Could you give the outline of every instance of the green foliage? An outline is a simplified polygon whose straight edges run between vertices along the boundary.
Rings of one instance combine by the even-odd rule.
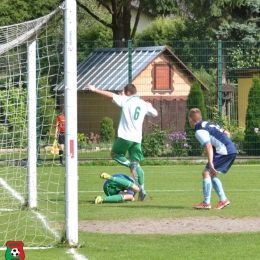
[[[89,142],[89,137],[85,136],[85,134],[83,133],[79,133],[77,134],[78,148],[83,149],[81,148],[86,148],[87,146],[88,140]]]
[[[161,156],[163,154],[165,147],[165,138],[166,140],[167,135],[166,131],[161,130],[160,126],[156,125],[153,125],[151,130],[150,132],[146,132],[143,134],[142,145],[142,149],[144,156],[148,156],[153,157]]]
[[[41,133],[43,137],[47,135],[49,139],[48,133],[49,134],[53,135],[52,134],[54,131],[54,126],[56,121],[57,113],[56,108],[55,110],[56,105],[55,96],[51,89],[51,86],[47,85],[46,80],[47,82],[46,78],[42,78],[40,82],[39,98],[40,114],[39,116],[42,128],[41,129]]]
[[[253,80],[252,86],[249,92],[248,99],[248,107],[246,113],[246,120],[245,125],[246,125],[245,129],[244,148],[245,152],[249,155],[260,155],[260,135],[254,131],[255,128],[259,128],[260,124],[260,105],[259,107],[260,101],[260,79],[258,75],[254,75]]]
[[[207,107],[211,113],[211,121],[215,123],[216,124],[220,124],[220,120],[218,107],[216,106],[207,106]],[[228,116],[226,115],[222,115],[222,126],[223,128],[228,130],[229,132],[230,130],[230,123],[228,119]]]
[[[151,12],[153,16],[164,16],[168,14],[177,14],[175,15],[181,14],[182,8],[179,6],[178,1],[172,0],[153,0],[155,1],[147,0],[140,0],[140,2],[142,9],[141,11],[146,15],[151,15]],[[125,0],[120,0],[123,1]]]
[[[208,87],[209,91],[204,91],[203,94],[204,96],[205,104],[212,106],[213,106],[218,103],[217,102],[217,69],[212,69],[208,71],[203,67],[201,67],[200,70],[194,71],[194,74]],[[208,119],[211,112],[207,110]]]
[[[207,120],[205,104],[204,103],[204,96],[202,91],[201,86],[198,81],[195,80],[192,84],[189,95],[188,94],[187,105],[187,112],[186,117],[187,119],[185,124],[185,128],[189,142],[189,146],[191,149],[188,154],[192,156],[201,156],[203,152],[203,149],[198,141],[195,136],[194,129],[190,127],[188,118],[190,109],[194,108],[198,108],[200,109],[202,114],[202,119]]]
[[[131,6],[130,1],[120,0],[110,0],[109,6],[106,1],[97,1],[95,2],[104,8],[102,9],[106,11],[98,15],[94,14],[94,10],[90,10],[90,1],[85,1],[83,4],[81,1],[77,1],[78,6],[79,6],[98,21],[110,29],[113,33],[113,40],[120,41],[122,45],[124,45],[123,38],[127,40],[135,38],[136,29],[133,25],[131,31],[131,22],[132,10]],[[169,0],[157,1],[143,0],[138,1],[138,6],[136,6],[135,10],[138,14],[143,15],[149,16],[151,18],[168,14],[179,14],[181,11],[177,1]],[[136,15],[136,19],[134,22],[138,26],[139,19],[139,15]],[[107,21],[107,15],[111,16],[110,17],[110,22]]]
[[[100,126],[100,132],[101,140],[104,142],[113,142],[115,139],[115,131],[113,127],[113,121],[112,119],[108,117],[104,117],[101,121]]]
[[[253,68],[260,67],[260,53],[259,44],[257,45],[253,43],[254,44],[251,44],[247,42],[245,43],[241,42],[239,45],[232,47],[227,48],[228,56],[230,57],[230,61],[231,61],[227,67],[229,69],[230,69]]]
[[[0,26],[9,25],[17,23],[23,23],[21,22],[32,20],[48,14],[52,11],[56,9],[60,3],[60,1],[58,0],[39,1],[15,0],[4,0],[0,1]]]
[[[2,109],[2,113],[1,122],[7,124],[7,128],[1,128],[0,131],[5,133],[5,136],[8,141],[5,145],[11,147],[26,147],[27,145],[27,89],[20,86],[19,87],[13,86],[12,80],[10,79],[8,84],[6,84],[6,87],[0,90],[0,105]],[[53,136],[50,140],[50,136],[52,136],[53,128],[56,120],[55,101],[54,97],[51,91],[51,86],[45,85],[39,89],[39,106],[40,108],[37,115],[39,120],[36,124],[39,124],[41,128],[40,130],[41,138],[44,138],[46,143],[53,142]],[[46,79],[41,79],[42,84],[46,83]]]
[[[192,15],[190,18],[193,21],[199,20],[203,17],[207,25],[208,29],[206,32],[208,36],[211,30],[215,35],[214,39],[215,38],[225,40],[241,40],[249,42],[255,42],[259,41],[260,33],[259,24],[260,2],[253,0],[208,0],[186,0],[185,5],[186,7]]]
[[[180,39],[182,34],[186,30],[185,26],[185,22],[183,19],[179,18],[172,19],[163,17],[159,17],[150,23],[150,25],[139,34],[137,34],[136,40],[139,41],[150,41],[151,44],[156,45],[169,45],[173,40]]]
[[[222,115],[222,127],[230,132],[231,136],[231,139],[235,144],[236,145],[238,154],[243,153],[242,148],[243,150],[244,134],[245,129],[243,128],[238,127],[237,123],[236,123],[229,121],[228,116],[226,115]],[[212,107],[208,106],[207,107],[211,113],[211,121],[217,124],[219,124],[219,111],[217,107],[217,106]]]
[[[20,86],[18,87],[14,87],[11,80],[9,80],[10,85],[0,90],[0,105],[2,109],[3,116],[2,117],[2,123],[7,124],[7,132],[4,132],[8,135],[5,137],[11,137],[7,133],[12,133],[12,139],[8,138],[6,146],[11,148],[16,147],[21,147],[19,146],[26,147],[27,129],[27,124],[26,120],[27,116],[27,109],[26,105],[27,99],[26,90]]]
[[[79,62],[83,60],[96,48],[110,48],[113,46],[113,42],[108,40],[113,38],[112,31],[107,27],[100,23],[95,23],[90,26],[89,27],[87,31],[85,27],[79,26],[78,31],[78,51],[77,58]]]
[[[248,42],[258,42],[260,38],[260,31],[259,27],[260,19],[255,17],[260,15],[260,2],[252,0],[249,1],[239,8],[235,9],[229,11],[229,15],[219,26],[217,30],[213,30],[216,34],[217,38],[223,39],[238,40],[242,40]]]
[[[7,127],[2,124],[0,126],[0,134],[1,138],[0,149],[4,149],[12,147],[11,139],[12,137],[12,133],[8,132],[8,127]]]

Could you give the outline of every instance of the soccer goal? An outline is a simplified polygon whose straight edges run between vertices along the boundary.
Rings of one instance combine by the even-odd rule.
[[[77,122],[75,118],[76,100],[76,78],[76,5],[73,0],[69,5],[66,1],[51,13],[38,19],[18,24],[0,27],[0,165],[0,214],[1,218],[0,229],[0,243],[4,248],[8,241],[22,241],[25,247],[40,247],[53,246],[60,242],[68,240],[70,244],[77,244],[77,154],[76,150],[77,144]],[[66,130],[65,155],[66,167],[60,167],[58,155],[52,154],[52,145],[54,140],[56,117],[62,109],[66,114],[66,126],[70,123]],[[58,96],[52,89],[63,80],[67,87],[63,96]],[[69,91],[70,101],[66,97],[66,91]],[[68,59],[73,67],[68,69]],[[73,184],[73,189],[69,186]]]

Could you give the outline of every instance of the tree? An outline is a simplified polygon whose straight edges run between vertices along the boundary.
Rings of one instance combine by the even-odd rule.
[[[103,24],[97,22],[90,26],[88,30],[86,30],[86,26],[79,26],[78,29],[78,47],[77,56],[78,62],[82,61],[83,60],[96,48],[111,48],[112,44],[112,42],[107,40],[112,38],[112,32],[109,28],[104,26]]]
[[[182,37],[184,33],[187,29],[185,23],[185,21],[179,17],[174,18],[176,19],[172,19],[165,17],[159,17],[155,19],[155,20],[151,22],[149,26],[140,33],[136,35],[137,42],[138,41],[148,41],[152,43],[150,44],[157,45],[171,45],[171,42],[177,39],[181,39],[184,37]]]
[[[187,114],[186,118],[188,119],[190,109],[194,108],[198,108],[200,109],[202,114],[202,118],[205,120],[207,119],[206,114],[206,110],[204,102],[204,98],[201,86],[198,81],[195,80],[192,84],[189,95],[188,94],[187,105]],[[189,122],[190,121],[186,120],[185,127],[186,132],[189,146],[191,146],[191,150],[187,153],[190,155],[195,156],[201,156],[203,151],[203,149],[200,144],[196,139],[194,129],[190,127]]]
[[[56,121],[58,112],[56,109],[56,105],[55,96],[52,90],[52,87],[47,84],[46,78],[41,78],[40,81],[40,103],[40,120],[42,128],[41,129],[41,138],[45,138],[46,142],[48,142],[51,135],[54,135],[54,128]]]
[[[141,14],[145,15],[149,15],[150,17],[154,17],[162,15],[169,14],[174,12],[178,12],[179,8],[176,0],[157,0],[153,1],[147,0],[142,0],[136,1],[135,9],[137,9],[137,13],[134,24],[131,30],[131,22],[132,2],[134,1],[128,0],[112,0],[106,1],[100,0],[96,0],[97,3],[104,8],[111,18],[109,22],[103,18],[104,14],[99,16],[95,14],[90,10],[88,2],[83,3],[82,0],[76,0],[78,6],[85,10],[89,15],[102,24],[107,27],[111,29],[113,33],[113,41],[120,41],[121,44],[123,44],[122,39],[126,41],[130,39],[134,39]]]
[[[217,106],[217,97],[218,95],[216,85],[217,87],[217,70],[215,69],[209,70],[209,72],[207,72],[203,67],[199,70],[197,71],[193,71],[197,78],[198,78],[208,87],[209,91],[205,91],[203,92],[205,104],[206,104],[207,116],[207,117],[210,121],[212,118],[212,112],[209,106]]]
[[[260,139],[260,134],[255,132],[254,129],[256,128],[260,128],[260,105],[259,107],[260,101],[260,80],[259,76],[255,75],[253,78],[253,81],[252,86],[249,92],[248,99],[248,107],[246,113],[246,121],[244,144],[244,149],[248,155],[253,155],[257,156],[260,155],[260,145],[259,147]]]
[[[194,21],[204,19],[208,27],[211,28],[211,31],[216,33],[211,35],[213,38],[224,39],[229,39],[227,38],[223,38],[223,35],[218,35],[217,31],[219,27],[225,24],[234,24],[236,21],[240,24],[246,23],[247,16],[241,16],[242,13],[246,13],[250,10],[245,10],[246,6],[247,6],[248,2],[257,2],[254,0],[224,0],[226,1],[220,0],[184,0],[186,7],[192,14],[189,18]]]
[[[186,6],[191,13],[190,19],[194,22],[200,20],[203,16],[204,24],[211,30],[204,31],[210,34],[210,38],[214,39],[234,41],[239,41],[241,40],[249,42],[257,42],[260,38],[260,28],[259,30],[260,20],[259,16],[260,12],[260,0],[188,0],[184,0]],[[227,43],[223,40],[222,45],[222,83],[227,85],[226,72]]]
[[[103,142],[108,142],[112,143],[115,139],[115,131],[113,127],[113,121],[112,119],[108,117],[104,117],[101,122],[100,125],[100,132],[101,138]]]
[[[37,1],[29,0],[4,0],[0,1],[0,26],[4,26],[31,20],[35,19],[48,14],[54,10],[59,6],[60,0]]]

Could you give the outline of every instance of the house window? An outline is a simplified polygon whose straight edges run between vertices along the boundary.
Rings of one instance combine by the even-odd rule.
[[[171,77],[172,79],[171,72],[171,68],[169,65],[165,64],[155,64],[154,67],[154,83],[153,90],[172,90],[172,82]]]

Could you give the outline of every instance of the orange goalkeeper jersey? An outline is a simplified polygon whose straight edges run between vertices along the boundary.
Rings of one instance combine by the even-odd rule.
[[[60,133],[64,133],[65,131],[65,117],[64,115],[60,115],[60,117],[59,115],[56,122],[56,126],[59,126],[59,131]]]

